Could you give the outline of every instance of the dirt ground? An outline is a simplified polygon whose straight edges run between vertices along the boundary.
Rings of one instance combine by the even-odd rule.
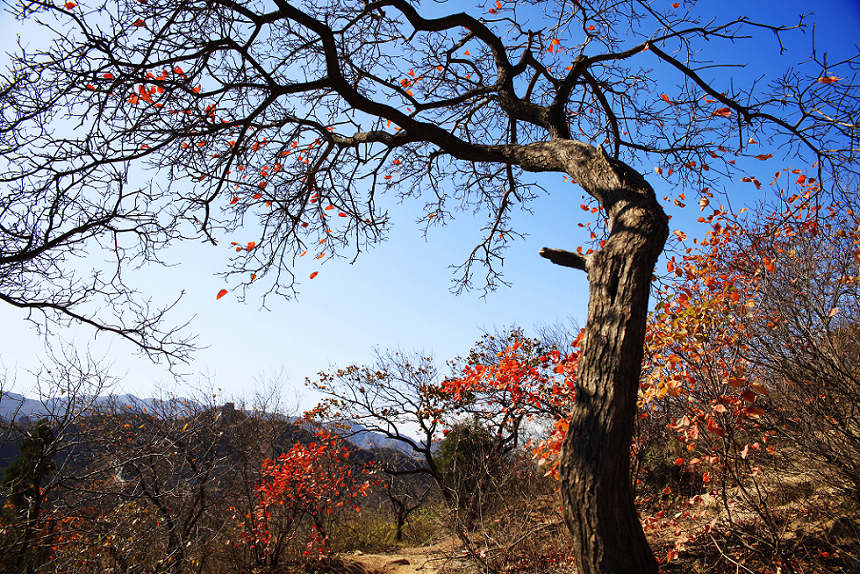
[[[460,565],[455,553],[454,539],[450,539],[428,546],[405,548],[385,554],[374,554],[358,552],[341,555],[341,559],[351,574],[436,574],[443,569],[450,570]]]

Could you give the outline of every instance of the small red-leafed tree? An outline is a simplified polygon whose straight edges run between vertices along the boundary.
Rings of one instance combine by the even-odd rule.
[[[296,279],[292,264],[302,256],[354,255],[385,236],[385,192],[428,199],[420,219],[429,227],[443,225],[457,208],[487,212],[487,224],[460,269],[460,286],[473,285],[478,264],[486,264],[485,286],[497,287],[504,248],[519,235],[511,212],[537,195],[529,173],[555,172],[581,186],[596,221],[594,251],[542,250],[550,262],[587,272],[591,293],[577,373],[577,391],[560,467],[565,514],[581,573],[656,572],[656,564],[637,518],[627,476],[652,272],[669,233],[668,220],[645,173],[653,166],[673,185],[708,199],[724,178],[739,175],[736,156],[804,155],[818,162],[820,181],[836,170],[855,171],[857,87],[843,76],[856,54],[840,62],[814,58],[802,67],[741,88],[728,76],[721,47],[760,34],[771,36],[780,53],[784,36],[804,27],[755,23],[746,18],[699,19],[689,5],[626,0],[534,3],[525,0],[495,3],[470,13],[418,6],[405,0],[292,2],[183,1],[22,2],[17,11],[58,34],[49,49],[20,55],[0,85],[1,180],[9,187],[2,197],[0,296],[11,304],[109,327],[156,351],[164,338],[144,339],[159,324],[136,320],[127,326],[74,311],[100,293],[117,306],[127,293],[118,273],[92,278],[71,272],[69,261],[91,246],[110,250],[119,266],[156,257],[159,247],[192,236],[215,240],[255,222],[254,237],[239,240],[227,275],[243,294],[252,281],[267,282],[268,293],[292,293]],[[150,167],[146,185],[129,185],[130,166]]]
[[[272,567],[291,557],[289,552],[298,552],[300,556],[321,555],[326,552],[327,528],[333,515],[343,507],[351,508],[358,512],[357,499],[368,494],[371,486],[368,466],[359,467],[349,462],[349,451],[341,440],[322,429],[317,432],[317,440],[308,444],[296,443],[287,451],[276,458],[263,461],[260,480],[255,488],[257,502],[254,512],[245,517],[241,524],[246,542],[250,545],[261,548],[265,564]]]

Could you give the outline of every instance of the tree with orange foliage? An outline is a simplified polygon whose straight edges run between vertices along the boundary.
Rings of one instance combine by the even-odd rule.
[[[144,2],[125,0],[106,4],[23,2],[19,11],[61,32],[50,49],[20,57],[2,82],[2,180],[12,187],[2,200],[0,299],[55,318],[73,318],[131,339],[146,351],[182,358],[183,345],[140,305],[114,319],[129,294],[119,273],[91,278],[68,272],[67,258],[94,244],[108,251],[120,268],[134,261],[155,259],[161,247],[190,236],[213,241],[255,220],[260,236],[239,244],[227,276],[243,291],[255,280],[268,281],[270,292],[292,294],[296,278],[291,264],[310,251],[319,259],[346,252],[355,255],[384,236],[388,213],[378,203],[386,190],[427,198],[421,217],[428,227],[444,224],[457,206],[488,212],[480,240],[460,268],[459,285],[473,284],[476,265],[485,264],[486,288],[497,287],[504,248],[518,236],[511,209],[536,197],[529,173],[556,172],[590,196],[582,206],[596,217],[591,250],[543,249],[541,255],[556,264],[587,272],[590,288],[588,318],[581,344],[577,382],[560,468],[565,516],[581,573],[656,572],[657,566],[637,518],[627,477],[652,272],[669,234],[668,219],[646,174],[655,163],[662,177],[707,201],[723,176],[761,185],[753,173],[740,173],[735,156],[768,160],[774,152],[804,154],[819,162],[819,180],[837,171],[855,171],[857,89],[841,76],[856,54],[840,62],[812,60],[801,72],[789,71],[766,86],[739,87],[719,72],[722,44],[768,32],[781,49],[784,35],[805,27],[762,24],[743,17],[703,21],[678,3],[659,7],[637,0],[552,1],[536,12],[528,1],[497,2],[474,15],[458,11],[438,15],[404,0],[252,3],[223,0]],[[158,183],[130,188],[126,183],[130,165],[149,166]],[[760,139],[774,147],[762,153],[751,145]],[[655,68],[679,80],[663,84]],[[92,299],[108,305],[84,307]]]
[[[327,526],[334,512],[345,505],[353,507],[357,513],[359,508],[355,503],[356,498],[368,495],[371,485],[367,475],[372,471],[367,465],[356,469],[349,462],[349,451],[340,439],[321,429],[316,440],[306,445],[297,443],[276,458],[263,461],[261,479],[254,489],[257,501],[255,510],[240,523],[245,540],[249,545],[262,547],[266,566],[275,567],[290,557],[288,552],[298,552],[303,556],[326,553],[327,545]]]

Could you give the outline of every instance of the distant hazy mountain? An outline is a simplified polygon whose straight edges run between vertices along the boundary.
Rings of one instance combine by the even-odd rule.
[[[28,420],[61,413],[66,406],[68,398],[56,397],[41,399],[31,399],[16,393],[4,392],[0,398],[0,421],[7,421],[14,417],[23,422]],[[130,410],[143,411],[167,410],[178,414],[183,411],[183,405],[195,404],[194,402],[184,398],[159,399],[155,398],[140,398],[132,394],[98,396],[91,400],[85,399],[80,401],[82,405],[90,404],[96,408],[113,404],[120,409],[128,407]],[[379,433],[365,430],[361,425],[353,424],[350,429],[343,431],[349,441],[360,448],[370,450],[388,447],[412,455],[411,449],[403,443],[389,438]],[[291,421],[297,421],[298,417],[288,417]]]
[[[32,399],[16,393],[4,391],[0,397],[0,420],[8,421],[14,417],[18,419],[27,418],[29,419],[61,414],[66,407],[68,399],[64,397],[54,397],[38,399]],[[149,410],[169,408],[181,413],[182,406],[192,402],[184,398],[171,398],[166,400],[153,398],[142,399],[130,394],[101,396],[93,398],[85,397],[77,397],[81,406],[90,405],[96,408],[114,404],[119,408],[127,407],[133,410]]]

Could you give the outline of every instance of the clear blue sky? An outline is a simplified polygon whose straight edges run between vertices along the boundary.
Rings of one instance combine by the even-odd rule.
[[[512,285],[480,298],[480,290],[456,296],[448,292],[452,275],[449,265],[461,262],[479,237],[481,221],[462,216],[448,227],[433,230],[426,242],[421,234],[420,205],[410,203],[393,209],[394,225],[388,241],[360,257],[355,266],[339,260],[324,265],[315,281],[305,281],[296,301],[269,300],[269,310],[258,309],[251,292],[247,304],[239,304],[231,294],[216,303],[215,294],[224,284],[212,274],[223,269],[229,255],[228,247],[186,243],[166,256],[176,267],[145,269],[134,275],[136,285],[155,299],[165,301],[183,289],[188,293],[174,315],[177,320],[195,317],[190,327],[204,347],[187,369],[193,376],[178,384],[166,370],[134,355],[133,347],[103,334],[94,341],[90,330],[72,329],[61,334],[81,348],[91,347],[95,356],[104,356],[122,382],[114,390],[149,397],[159,388],[180,395],[191,393],[189,384],[207,378],[224,398],[247,396],[262,382],[280,377],[287,403],[299,402],[306,408],[314,399],[304,387],[304,378],[325,367],[371,360],[374,347],[424,350],[443,360],[465,353],[482,330],[516,323],[527,328],[572,318],[584,323],[587,291],[583,273],[556,267],[536,255],[541,246],[572,248],[584,241],[577,226],[582,193],[557,175],[545,178],[554,193],[531,204],[533,215],[521,214],[519,229],[529,235],[509,250],[504,265],[505,277]],[[860,36],[860,6],[852,0],[813,3],[792,1],[775,2],[711,2],[700,2],[700,8],[726,19],[741,14],[788,23],[802,12],[815,11],[817,49],[843,55],[856,53],[855,42]],[[16,391],[30,393],[30,377],[26,374],[44,355],[42,342],[20,312],[0,306],[0,366],[5,367],[7,378],[17,378]],[[811,33],[788,45],[790,54],[780,60],[773,40],[764,32],[759,40],[744,46],[744,51],[728,55],[740,63],[749,63],[760,72],[775,71],[809,56]],[[20,26],[6,14],[0,16],[0,47],[9,49]],[[705,231],[686,224],[698,215],[689,207],[689,213],[672,221],[695,237]]]

